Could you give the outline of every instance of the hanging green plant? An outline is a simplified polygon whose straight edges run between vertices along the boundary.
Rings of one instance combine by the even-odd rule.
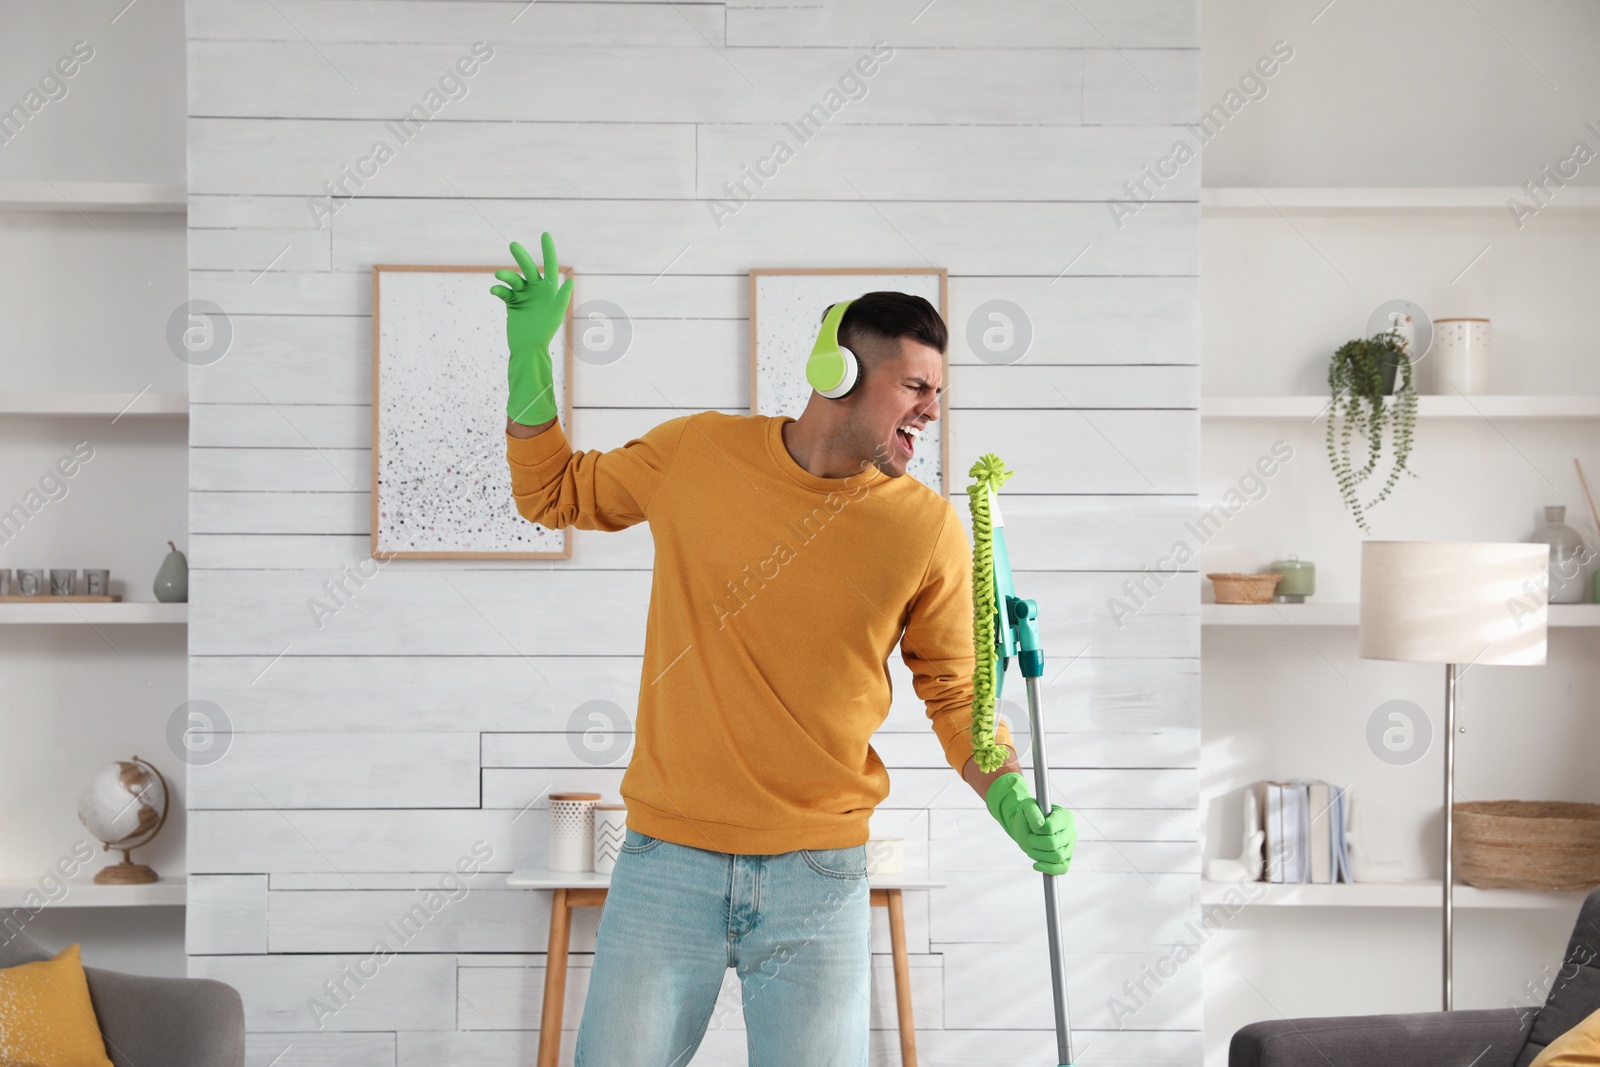
[[[1330,463],[1344,503],[1363,532],[1370,533],[1365,513],[1387,498],[1402,473],[1415,477],[1407,465],[1412,448],[1417,399],[1413,383],[1413,366],[1407,354],[1405,340],[1394,330],[1344,343],[1333,355],[1328,372],[1332,401],[1328,416],[1326,439]],[[1392,429],[1394,462],[1382,487],[1372,499],[1362,503],[1360,486],[1374,473],[1382,452],[1385,434]],[[1352,438],[1358,429],[1367,442],[1367,457],[1358,469],[1352,456]]]

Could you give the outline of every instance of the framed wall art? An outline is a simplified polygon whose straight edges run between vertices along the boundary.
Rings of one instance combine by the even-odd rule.
[[[372,305],[372,465],[371,544],[374,558],[570,559],[569,533],[528,522],[515,509],[505,457],[506,348],[504,304],[489,292],[497,267],[374,265]],[[563,430],[571,437],[572,312],[570,301],[565,322],[552,344],[554,380]]]

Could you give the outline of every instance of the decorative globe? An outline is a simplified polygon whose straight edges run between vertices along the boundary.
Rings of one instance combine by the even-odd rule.
[[[167,815],[168,793],[164,779],[153,765],[135,756],[130,760],[109,764],[96,773],[78,800],[78,815],[84,826],[107,847],[123,850],[124,862],[104,869],[96,875],[96,882],[103,884],[136,884],[155,881],[157,876],[149,867],[131,862],[128,852],[149,842],[163,826]]]

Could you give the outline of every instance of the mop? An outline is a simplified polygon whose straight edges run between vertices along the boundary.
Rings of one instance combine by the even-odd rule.
[[[984,454],[968,471],[974,482],[968,488],[973,536],[973,586],[975,669],[971,734],[976,765],[987,774],[1000,769],[1008,755],[1005,748],[995,743],[995,708],[1011,656],[1017,657],[1027,690],[1036,794],[1045,815],[1051,814],[1051,806],[1039,683],[1044,659],[1036,624],[1039,610],[1035,601],[1016,596],[998,501],[998,490],[1012,474],[996,454]],[[1059,1067],[1071,1067],[1073,1059],[1060,936],[1056,875],[1042,873],[1048,935]]]

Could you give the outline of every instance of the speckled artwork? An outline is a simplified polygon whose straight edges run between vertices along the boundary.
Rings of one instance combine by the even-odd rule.
[[[431,268],[375,266],[373,552],[405,557],[570,558],[566,532],[527,522],[514,508],[505,453],[507,362],[504,304],[489,292],[495,268]],[[552,344],[555,388],[563,427],[570,434],[570,308],[567,322]]]
[[[760,270],[751,271],[752,367],[752,411],[758,414],[800,416],[812,391],[805,377],[805,365],[815,340],[824,310],[832,303],[857,297],[866,292],[892,290],[925,297],[945,316],[943,293],[945,272],[934,268],[899,272],[866,273]],[[943,459],[943,417],[921,435],[906,473],[948,496]],[[948,384],[940,408],[948,408]],[[944,379],[948,383],[948,363]]]

